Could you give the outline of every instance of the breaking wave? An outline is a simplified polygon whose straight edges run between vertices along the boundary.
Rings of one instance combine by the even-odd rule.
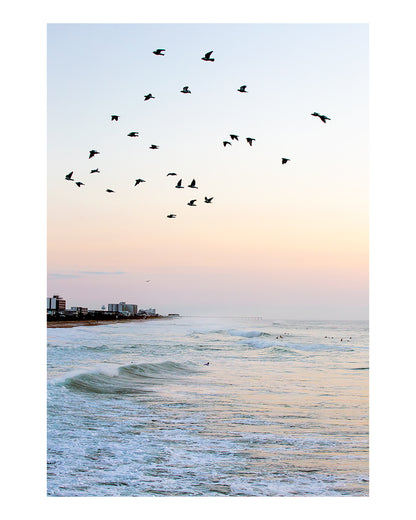
[[[246,346],[257,349],[262,349],[266,348],[275,347],[277,346],[276,340],[275,340],[264,338],[255,337],[251,338],[250,337],[244,340],[240,340],[240,343]]]
[[[191,334],[197,336],[206,334],[213,335],[217,334],[220,335],[239,337],[248,338],[254,338],[262,336],[268,337],[272,335],[268,333],[256,330],[230,329],[213,329],[208,327],[206,328],[202,328],[194,329]]]
[[[198,371],[197,369],[187,365],[170,361],[158,363],[153,363],[133,364],[116,367],[100,367],[96,369],[68,374],[56,382],[63,384],[68,389],[97,394],[139,394],[151,392],[149,385],[161,384],[165,381],[171,381],[175,378],[185,376]]]
[[[232,336],[239,336],[247,338],[253,338],[263,336],[267,337],[268,336],[272,336],[269,334],[264,332],[253,330],[248,330],[250,331],[245,330],[241,330],[231,329],[232,330],[228,330],[228,334]]]

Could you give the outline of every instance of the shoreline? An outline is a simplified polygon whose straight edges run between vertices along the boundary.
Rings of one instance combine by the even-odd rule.
[[[70,328],[80,326],[93,326],[110,324],[132,322],[137,322],[139,321],[144,322],[149,320],[158,319],[168,319],[168,317],[162,316],[157,317],[137,318],[120,319],[108,320],[90,319],[84,320],[65,320],[47,321],[47,328]]]

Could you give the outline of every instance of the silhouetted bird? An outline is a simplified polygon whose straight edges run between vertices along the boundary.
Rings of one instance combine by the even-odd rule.
[[[203,365],[205,366],[209,366],[209,362],[208,362]]]
[[[95,155],[101,153],[95,150],[90,150],[89,153],[89,158],[91,158]]]
[[[70,173],[65,176],[66,181],[67,180],[74,181],[74,179],[72,179],[73,171],[70,172]]]
[[[113,193],[114,193],[114,191],[110,189],[106,189],[106,192]]]
[[[191,201],[186,204],[190,206],[195,206],[196,199],[195,199],[191,200]]]
[[[170,214],[166,216],[168,217],[166,218],[176,218],[176,214]]]
[[[148,100],[152,98],[154,99],[156,97],[152,96],[152,94],[150,93],[144,96],[144,100]]]
[[[141,183],[142,182],[146,182],[145,180],[141,179],[136,179],[135,181],[135,185],[133,186],[135,186]]]
[[[252,146],[252,142],[256,140],[253,138],[247,137],[246,139],[250,146]]]
[[[314,116],[319,117],[323,123],[326,123],[326,120],[330,120],[330,118],[328,118],[328,117],[324,115],[320,115],[319,113],[315,112],[310,115]]]
[[[196,183],[195,179],[193,179],[188,187],[193,188],[199,189],[198,188],[195,184],[196,184]]]
[[[184,186],[182,186],[182,179],[180,179],[176,185],[175,188],[184,188]]]
[[[152,149],[157,149],[160,147],[157,145],[152,144],[149,148]]]
[[[241,85],[239,89],[236,89],[240,92],[244,93],[248,92],[246,90],[247,86],[245,85]]]
[[[128,134],[126,134],[130,137],[138,137],[139,133],[137,132],[131,132]]]
[[[207,52],[201,59],[205,61],[211,61],[213,62],[214,60],[215,59],[210,57],[213,52],[214,51],[209,51],[211,52]]]
[[[231,142],[227,141],[223,141],[223,145],[225,148],[227,144],[230,145],[232,145]]]
[[[111,115],[111,121],[118,121],[119,117],[118,115]]]
[[[177,174],[173,172],[171,172],[166,175],[168,176],[176,176]]]
[[[79,187],[81,187],[81,185],[85,185],[83,184],[85,183],[79,182],[74,183]]]
[[[190,91],[188,86],[184,86],[182,90],[180,91],[183,93],[191,93],[191,91]]]
[[[95,173],[100,173],[99,169],[97,168],[92,170],[91,169],[90,174]]]
[[[289,161],[291,160],[287,158],[282,158],[282,164],[285,164]]]
[[[231,139],[234,140],[238,140],[238,138],[239,136],[234,134],[230,134]]]
[[[164,53],[165,49],[158,49],[152,52],[156,55],[159,55],[164,56],[163,51]]]
[[[205,196],[205,198],[204,202],[207,203],[211,203],[213,199],[213,197],[208,198],[208,197]]]

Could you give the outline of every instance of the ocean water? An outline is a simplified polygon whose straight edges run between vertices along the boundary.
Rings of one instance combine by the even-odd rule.
[[[48,329],[48,434],[47,479],[49,496],[77,497],[132,496],[144,497],[171,496],[368,496],[368,321],[302,321],[243,318],[183,318],[102,325]]]

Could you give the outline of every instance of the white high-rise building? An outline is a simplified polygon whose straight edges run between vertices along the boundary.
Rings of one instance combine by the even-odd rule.
[[[126,302],[121,302],[117,304],[108,304],[108,311],[113,312],[123,312],[123,313],[127,312],[131,314],[137,314],[137,305],[133,304],[126,304]]]

